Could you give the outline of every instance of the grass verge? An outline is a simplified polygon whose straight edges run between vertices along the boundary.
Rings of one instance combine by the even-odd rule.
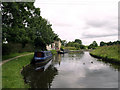
[[[113,45],[111,46],[107,46],[99,47],[90,52],[90,56],[91,55],[97,58],[100,58],[109,62],[120,63],[120,55],[119,57],[120,53],[120,45]]]
[[[23,67],[24,66],[25,66],[30,63],[31,59],[33,58],[33,54],[31,55],[29,55],[17,58],[18,59],[14,59],[2,65],[2,88],[28,88],[29,86],[28,85],[24,83],[23,76],[21,75],[21,71]]]
[[[64,49],[73,50],[78,50],[74,47],[64,47]]]
[[[7,59],[11,58],[22,55],[31,53],[29,52],[24,52],[22,53],[14,53],[7,55],[3,55],[2,57],[2,61],[6,60]]]
[[[57,54],[57,51],[55,50],[49,50],[51,51],[53,55]]]

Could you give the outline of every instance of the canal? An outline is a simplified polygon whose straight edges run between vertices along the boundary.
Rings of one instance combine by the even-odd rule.
[[[56,55],[52,58],[54,59],[50,61],[45,65],[39,66],[28,65],[27,68],[26,66],[22,72],[22,74],[24,77],[25,83],[29,84],[31,88],[118,88],[118,69],[119,67],[120,66],[107,63],[104,62],[100,60],[90,56],[88,51],[83,51],[85,52],[77,53],[72,53],[60,54]]]

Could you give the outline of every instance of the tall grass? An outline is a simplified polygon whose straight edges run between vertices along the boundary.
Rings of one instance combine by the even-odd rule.
[[[89,53],[94,56],[104,58],[102,59],[107,59],[112,60],[116,62],[120,62],[120,55],[119,57],[120,53],[120,45],[114,45],[110,46],[107,46],[99,47]]]
[[[21,75],[21,71],[23,67],[24,66],[25,66],[30,63],[30,62],[33,57],[33,55],[29,55],[27,56],[19,57],[19,58],[12,60],[2,65],[2,88],[28,88],[29,86],[24,83],[23,76]]]

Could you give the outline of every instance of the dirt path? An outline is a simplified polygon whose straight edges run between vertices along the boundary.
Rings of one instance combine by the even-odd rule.
[[[5,63],[11,60],[16,59],[20,57],[30,55],[34,53],[28,53],[30,54],[26,54],[18,56],[17,56],[13,58],[8,59],[1,62],[0,61],[0,66]]]

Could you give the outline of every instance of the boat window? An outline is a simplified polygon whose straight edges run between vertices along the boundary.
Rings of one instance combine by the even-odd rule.
[[[46,53],[48,57],[49,55],[48,51],[47,53]]]
[[[37,52],[37,55],[35,56],[40,57],[44,57],[44,54],[41,52]]]

